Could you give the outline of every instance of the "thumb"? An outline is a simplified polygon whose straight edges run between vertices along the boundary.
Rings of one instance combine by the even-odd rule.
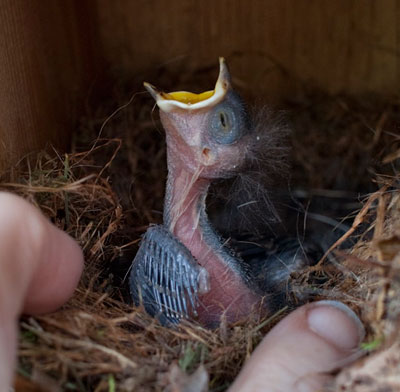
[[[292,313],[274,327],[257,348],[242,370],[238,377],[232,386],[230,392],[258,391],[285,392],[290,391],[311,392],[319,390],[331,377],[326,374],[349,361],[359,354],[358,347],[364,336],[364,329],[360,321],[352,310],[343,304],[335,301],[321,301],[303,306]]]

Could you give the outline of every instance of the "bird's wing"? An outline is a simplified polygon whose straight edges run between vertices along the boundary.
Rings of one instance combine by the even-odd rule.
[[[187,248],[162,225],[157,225],[149,228],[145,234],[133,263],[130,278],[130,290],[136,306],[143,304],[147,312],[152,316],[158,318],[163,325],[178,324],[182,318],[187,318],[191,315],[196,315],[196,309],[198,305],[198,295],[207,284],[207,272],[197,262]]]

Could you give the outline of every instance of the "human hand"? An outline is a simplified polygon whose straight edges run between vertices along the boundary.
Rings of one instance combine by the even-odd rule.
[[[83,266],[83,255],[78,245],[73,239],[50,223],[36,208],[17,196],[0,191],[0,386],[0,390],[8,391],[12,383],[17,340],[17,323],[20,313],[37,314],[53,311],[64,303],[72,294],[79,280]]]
[[[363,326],[355,314],[347,306],[335,301],[320,301],[303,306],[294,311],[280,322],[268,333],[247,362],[229,391],[230,392],[256,392],[260,391],[275,392],[313,392],[322,391],[323,386],[334,378],[329,373],[351,362],[361,354],[359,346],[365,334]]]

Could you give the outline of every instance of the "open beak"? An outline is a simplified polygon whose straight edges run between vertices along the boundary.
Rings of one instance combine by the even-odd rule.
[[[171,112],[178,109],[194,110],[214,106],[224,98],[231,86],[231,78],[224,58],[220,56],[219,61],[220,68],[219,75],[214,90],[207,91],[199,94],[184,91],[180,91],[167,93],[161,91],[149,83],[145,82],[144,86],[149,92],[155,100],[160,109],[165,112]]]

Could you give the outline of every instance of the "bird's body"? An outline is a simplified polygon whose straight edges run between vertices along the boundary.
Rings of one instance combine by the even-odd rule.
[[[199,322],[208,326],[217,326],[223,315],[229,323],[248,317],[257,317],[273,309],[266,296],[273,288],[268,288],[268,279],[259,279],[264,270],[268,275],[268,259],[270,263],[271,282],[282,277],[286,284],[292,267],[287,264],[300,265],[298,255],[286,253],[281,272],[278,267],[279,261],[277,257],[266,257],[255,264],[233,251],[228,240],[222,239],[215,231],[207,216],[206,199],[210,184],[217,179],[233,177],[244,170],[251,163],[257,163],[254,153],[260,143],[270,143],[271,151],[276,147],[276,131],[265,129],[266,135],[262,137],[238,95],[232,90],[229,74],[223,59],[220,59],[220,73],[215,89],[198,95],[184,92],[165,94],[146,84],[147,88],[156,100],[160,110],[161,121],[166,131],[168,167],[168,176],[164,208],[164,226],[151,228],[153,234],[147,234],[133,263],[130,281],[132,294],[136,304],[143,302],[147,311],[165,323],[175,323],[186,317],[196,316]],[[262,149],[268,152],[268,145]]]

